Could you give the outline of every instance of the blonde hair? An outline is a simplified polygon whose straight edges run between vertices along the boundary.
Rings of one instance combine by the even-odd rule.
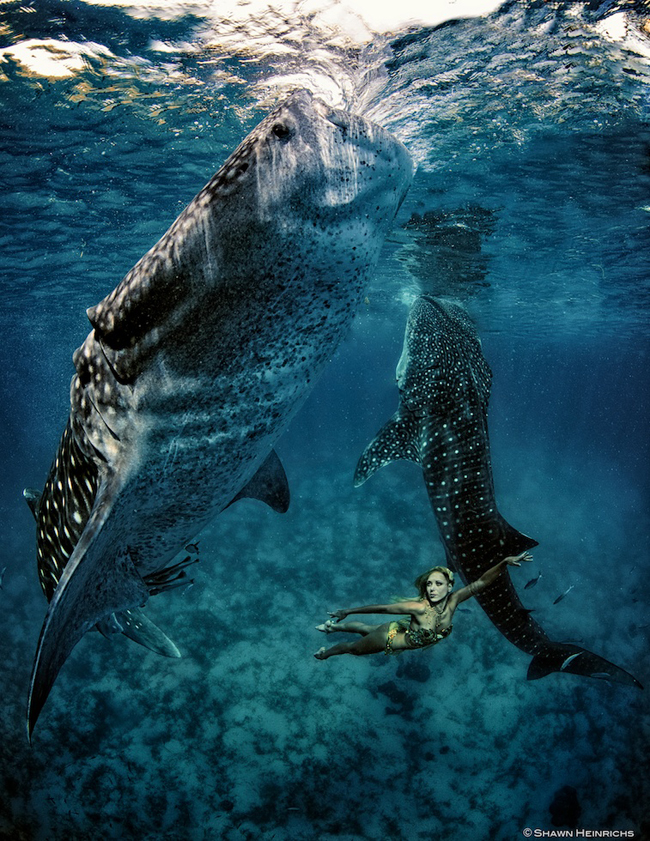
[[[447,579],[449,584],[453,587],[455,578],[454,572],[446,567],[440,566],[435,566],[417,577],[414,584],[418,591],[421,598],[426,598],[426,585],[428,580],[432,573],[438,572],[444,575]]]

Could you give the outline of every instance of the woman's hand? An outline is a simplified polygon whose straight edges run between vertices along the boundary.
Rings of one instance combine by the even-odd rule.
[[[349,614],[344,610],[338,610],[334,612],[329,612],[329,616],[337,622],[342,620]]]
[[[504,561],[507,565],[521,566],[521,562],[529,562],[533,560],[532,556],[529,552],[525,551],[517,556],[510,556],[505,558]]]

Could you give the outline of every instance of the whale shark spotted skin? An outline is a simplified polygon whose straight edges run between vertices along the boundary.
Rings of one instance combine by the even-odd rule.
[[[75,645],[89,629],[142,631],[137,611],[168,577],[172,584],[180,565],[169,563],[209,520],[235,500],[247,496],[261,499],[282,512],[289,502],[287,480],[272,447],[306,396],[350,324],[386,234],[411,182],[414,166],[404,146],[383,129],[358,116],[329,107],[305,91],[297,91],[255,128],[161,238],[105,299],[87,311],[93,329],[74,355],[70,416],[42,495],[25,491],[36,517],[40,580],[50,603],[41,634],[32,676],[27,729],[31,732],[60,668]],[[176,647],[154,626],[139,640],[174,657]]]
[[[458,571],[465,584],[475,580],[506,556],[518,554],[537,545],[537,541],[518,532],[499,513],[496,503],[491,464],[487,420],[492,374],[473,323],[462,307],[423,295],[414,302],[408,317],[403,350],[397,369],[399,409],[364,451],[357,465],[354,481],[357,487],[382,466],[400,458],[419,464],[450,568]],[[638,681],[624,670],[575,645],[552,642],[519,599],[507,569],[477,599],[488,616],[506,638],[532,657],[527,678],[534,679],[559,671],[595,677],[606,672],[611,680],[638,686]]]

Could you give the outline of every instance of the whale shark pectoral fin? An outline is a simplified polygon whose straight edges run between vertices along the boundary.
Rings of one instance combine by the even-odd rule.
[[[115,614],[111,614],[98,622],[96,628],[104,637],[109,638],[116,634],[121,633],[135,642],[158,654],[172,658],[178,658],[182,656],[174,642],[167,637],[161,629],[151,621],[140,608],[131,608]]]
[[[115,614],[113,613],[97,622],[95,627],[105,638],[110,639],[115,634],[122,633],[123,627],[122,623],[117,619],[123,614]]]
[[[181,658],[181,653],[173,641],[169,639],[163,631],[149,619],[140,608],[132,608],[122,612],[116,617],[125,636],[156,653],[171,658]]]
[[[99,493],[93,512],[62,574],[49,607],[41,632],[32,673],[28,705],[28,735],[30,736],[60,669],[75,646],[87,631],[110,614],[143,605],[148,597],[147,587],[135,567],[128,550],[117,550],[102,539],[102,527],[112,507],[108,495]]]
[[[364,451],[357,464],[354,476],[354,486],[358,487],[363,483],[380,468],[396,460],[408,460],[421,465],[421,459],[418,444],[419,425],[416,419],[412,416],[398,411],[383,427]]]
[[[279,513],[286,513],[290,503],[290,494],[288,482],[284,469],[276,452],[272,450],[269,455],[248,483],[237,494],[226,507],[243,498],[250,498],[257,499],[268,505],[275,511]]]
[[[641,683],[628,672],[603,658],[576,645],[557,643],[551,643],[534,656],[528,667],[527,680],[536,680],[555,672],[561,672],[602,679],[637,687],[643,689]]]

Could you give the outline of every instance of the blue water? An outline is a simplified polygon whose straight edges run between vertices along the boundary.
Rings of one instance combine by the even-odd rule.
[[[1,427],[3,444],[1,638],[0,837],[11,839],[346,839],[516,839],[525,828],[553,830],[549,806],[561,786],[574,786],[582,809],[578,827],[650,835],[649,709],[646,692],[561,673],[527,683],[528,658],[504,640],[473,602],[456,618],[453,636],[434,651],[401,658],[311,659],[322,638],[312,627],[338,606],[377,602],[407,590],[416,573],[444,559],[418,467],[393,464],[355,491],[351,479],[358,456],[396,406],[395,372],[409,303],[420,290],[461,300],[475,320],[494,374],[490,426],[497,499],[507,520],[539,541],[533,568],[512,573],[525,603],[552,637],[579,642],[650,683],[648,574],[650,179],[650,15],[642,3],[513,3],[458,21],[452,4],[418,25],[408,18],[373,32],[360,6],[289,4],[277,7],[134,4],[133,8],[46,0],[0,7],[0,179],[2,183]],[[249,500],[227,510],[199,536],[202,558],[193,588],[152,599],[149,611],[183,650],[183,660],[168,662],[124,640],[87,634],[64,667],[29,747],[23,725],[30,668],[46,606],[37,580],[33,520],[20,495],[24,486],[42,486],[67,415],[71,354],[89,331],[85,310],[105,295],[157,239],[252,126],[285,92],[299,85],[383,123],[408,145],[419,169],[350,334],[278,446],[292,489],[292,507],[282,517]],[[543,576],[533,590],[522,587],[541,568]]]

